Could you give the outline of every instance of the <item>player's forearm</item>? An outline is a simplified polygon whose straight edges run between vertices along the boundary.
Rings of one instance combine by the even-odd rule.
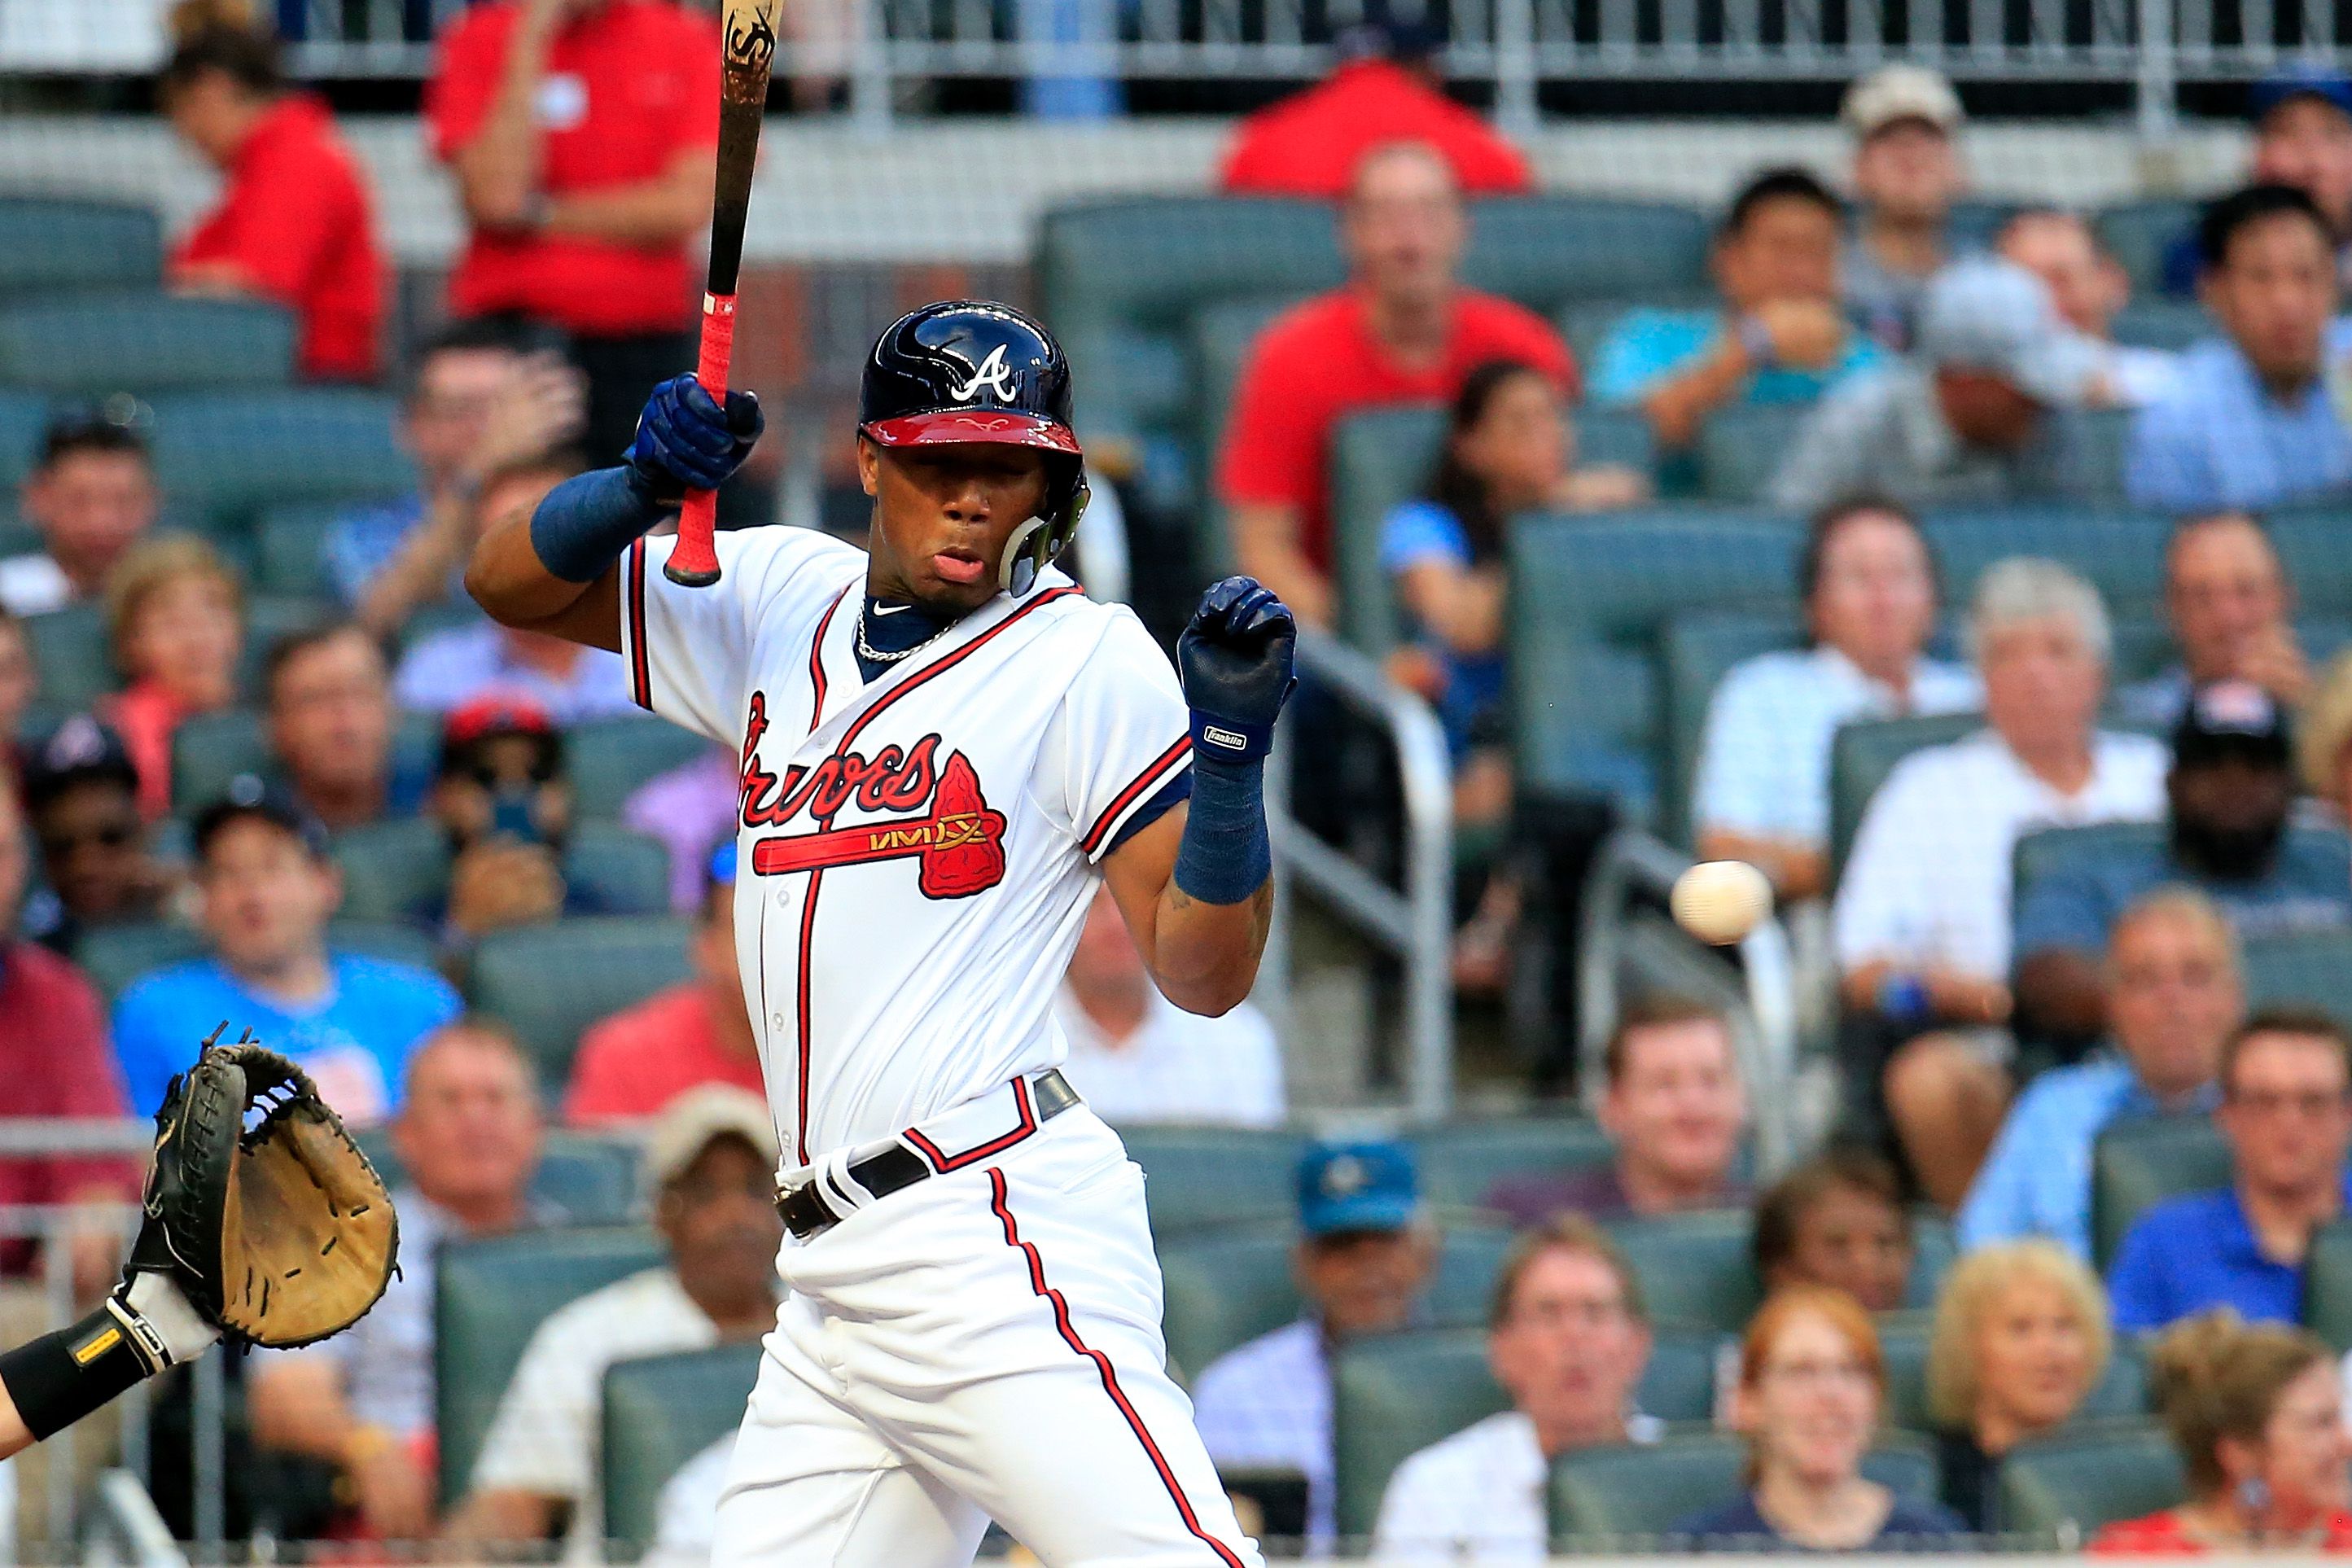
[[[530,513],[514,512],[489,524],[471,555],[466,575],[467,591],[493,619],[518,629],[540,630],[616,652],[619,647],[617,561],[623,550],[659,519],[660,506],[627,484],[625,468],[602,470],[564,481]],[[597,558],[604,564],[583,579]]]
[[[1246,998],[1253,986],[1269,932],[1273,902],[1270,879],[1239,904],[1209,904],[1189,896],[1171,878],[1161,896],[1154,931],[1151,970],[1163,994],[1187,1012],[1212,1016],[1223,1015]]]
[[[4,1384],[0,1384],[0,1460],[9,1458],[31,1446],[35,1440]]]

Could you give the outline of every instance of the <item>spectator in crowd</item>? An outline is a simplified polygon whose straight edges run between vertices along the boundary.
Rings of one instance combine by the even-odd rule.
[[[1080,932],[1055,1012],[1069,1045],[1064,1069],[1075,1088],[1103,1119],[1118,1126],[1160,1122],[1220,1123],[1255,1127],[1278,1127],[1286,1114],[1280,1047],[1268,1019],[1247,1001],[1217,1018],[1183,1012],[1162,996],[1145,968],[1107,885],[1097,890]],[[729,963],[732,960],[731,923],[727,928]]]
[[[595,1025],[582,1037],[563,1108],[563,1120],[575,1127],[653,1118],[681,1095],[705,1083],[725,1083],[756,1095],[764,1092],[758,1036],[751,1023],[735,949],[733,911],[737,868],[736,846],[730,840],[709,858],[702,907],[692,951],[695,977],[667,988]]]
[[[1833,907],[1833,943],[1847,1011],[1885,1040],[1903,1042],[1884,1070],[1884,1092],[1895,1131],[1929,1199],[1948,1209],[1959,1203],[1999,1125],[2008,1097],[2010,993],[2011,853],[2019,836],[2035,827],[2156,819],[2161,808],[2166,752],[2155,740],[2096,729],[2110,650],[2109,622],[2095,588],[2052,562],[2015,557],[1990,567],[1979,581],[1969,635],[1985,691],[1988,727],[1958,742],[1916,752],[1897,763],[1865,808]]]
[[[1200,1372],[1192,1388],[1196,1423],[1210,1456],[1220,1467],[1277,1466],[1298,1471],[1308,1483],[1307,1535],[1310,1550],[1328,1550],[1336,1537],[1330,1357],[1346,1342],[1397,1330],[1411,1321],[1435,1264],[1436,1234],[1420,1208],[1412,1150],[1400,1142],[1328,1142],[1311,1147],[1299,1161],[1297,1275],[1307,1314],[1219,1357]]]
[[[1339,62],[1324,80],[1245,116],[1226,152],[1218,184],[1227,195],[1339,200],[1345,196],[1363,155],[1382,144],[1410,141],[1429,145],[1444,158],[1460,190],[1473,195],[1525,195],[1532,187],[1530,170],[1521,153],[1480,116],[1446,97],[1434,58],[1445,42],[1443,32],[1426,22],[1382,16],[1346,31],[1338,39]]]
[[[1267,327],[1253,346],[1235,391],[1216,483],[1241,567],[1277,592],[1304,622],[1331,625],[1333,552],[1326,467],[1333,431],[1350,414],[1389,404],[1452,399],[1472,369],[1493,359],[1510,359],[1534,365],[1565,392],[1573,389],[1574,365],[1558,334],[1538,317],[1512,302],[1465,289],[1456,278],[1468,231],[1459,189],[1445,158],[1424,142],[1404,142],[1377,145],[1358,162],[1341,212],[1341,236],[1351,275],[1349,285],[1293,308]]]
[[[107,583],[107,607],[111,651],[128,684],[101,705],[101,715],[121,738],[138,773],[141,809],[152,820],[171,809],[173,738],[184,719],[232,706],[237,695],[237,668],[244,644],[243,595],[236,575],[206,542],[193,534],[167,534],[141,542],[118,563]]]
[[[1751,1195],[1738,1169],[1748,1107],[1730,1030],[1722,1015],[1701,1003],[1662,997],[1626,1007],[1604,1050],[1605,1084],[1598,1118],[1615,1148],[1613,1163],[1597,1170],[1503,1179],[1486,1194],[1483,1205],[1531,1226],[1564,1211],[1604,1220],[1695,1210],[1745,1206]]]
[[[1725,406],[1811,402],[1836,379],[1885,357],[1874,341],[1850,327],[1841,307],[1838,259],[1844,210],[1835,195],[1802,169],[1784,166],[1754,176],[1734,196],[1716,233],[1710,266],[1722,302],[1720,310],[1637,308],[1620,319],[1594,353],[1591,394],[1602,405],[1637,406],[1649,421],[1662,447],[1679,452],[1692,447],[1707,416]]]
[[[2269,1008],[2253,1014],[2225,1043],[2219,1075],[2222,1098],[2214,1118],[2230,1147],[2234,1182],[2227,1188],[2164,1200],[2148,1209],[2130,1226],[2110,1267],[2108,1281],[2116,1325],[2128,1330],[2156,1329],[2221,1305],[2253,1321],[2294,1321],[2302,1301],[2304,1264],[2313,1236],[2344,1211],[2352,1178],[2345,1161],[2352,1142],[2352,1038],[2325,1013]]]
[[[778,1282],[773,1261],[783,1234],[772,1197],[779,1146],[765,1100],[734,1086],[710,1083],[672,1101],[652,1130],[646,1153],[646,1185],[656,1194],[654,1216],[670,1260],[584,1296],[551,1315],[533,1334],[484,1441],[467,1495],[448,1521],[447,1536],[467,1546],[541,1540],[555,1534],[568,1514],[571,1543],[582,1551],[603,1539],[598,1454],[604,1375],[617,1362],[757,1338],[775,1325]]]
[[[2130,276],[2105,247],[2090,223],[2077,213],[2053,207],[2027,207],[2009,216],[2000,230],[1993,247],[1999,256],[2033,273],[2044,282],[2060,320],[2099,349],[2100,365],[2088,400],[2101,406],[2140,407],[2169,391],[2179,377],[2181,360],[2176,352],[2115,342],[2113,324],[2130,299]]]
[[[2343,489],[2352,479],[2352,442],[2329,389],[2327,369],[2352,352],[2352,324],[2335,321],[2338,295],[2334,234],[2308,195],[2292,186],[2259,184],[2214,201],[2200,219],[2201,298],[2227,336],[2200,342],[2184,354],[2179,380],[2170,394],[2141,411],[2134,422],[2125,466],[2126,492],[2136,505],[2179,513],[2255,510]]]
[[[2017,894],[2016,983],[2019,1012],[2042,1037],[2075,1043],[2095,1038],[2105,1024],[2106,985],[2097,960],[2114,921],[2131,901],[2166,884],[2194,888],[2211,900],[2242,939],[2352,926],[2352,839],[2315,827],[2286,832],[2296,793],[2292,744],[2285,716],[2266,692],[2248,682],[2230,681],[2199,688],[2174,734],[2172,765],[2168,776],[2168,827],[2163,843],[2105,846],[2097,855],[2076,855],[2028,882]]]
[[[414,913],[419,923],[467,943],[494,930],[573,915],[612,912],[606,892],[590,879],[565,875],[563,854],[573,826],[573,799],[565,769],[563,737],[545,711],[526,700],[490,694],[447,714],[428,809],[445,830],[452,856],[446,891]]]
[[[1831,746],[1839,725],[1854,721],[1969,710],[1982,703],[1981,689],[1973,670],[1927,656],[1937,609],[1937,585],[1932,554],[1914,516],[1889,502],[1859,500],[1831,507],[1814,518],[1800,563],[1799,583],[1811,647],[1759,655],[1728,671],[1711,699],[1693,790],[1693,814],[1700,857],[1746,860],[1767,873],[1783,901],[1817,898],[1827,892]]]
[[[98,996],[87,979],[70,963],[35,942],[12,935],[0,944],[0,1119],[117,1118],[129,1113]],[[69,1206],[131,1201],[139,1190],[140,1172],[132,1162],[49,1154],[0,1159],[0,1205]],[[119,1269],[121,1236],[111,1226],[88,1215],[67,1225],[61,1235],[77,1301],[93,1300],[113,1283]],[[26,827],[14,788],[0,784],[0,930],[15,931],[14,918],[23,904],[30,870]],[[41,1248],[31,1237],[16,1237],[0,1243],[0,1271],[21,1276],[36,1268]]]
[[[450,167],[471,232],[450,279],[450,309],[456,316],[512,315],[562,329],[588,383],[587,445],[596,453],[617,453],[629,444],[646,388],[694,361],[686,332],[692,243],[709,218],[721,49],[709,15],[660,0],[498,0],[468,7],[444,34],[424,105],[435,154]]]
[[[380,1121],[398,1108],[394,1093],[418,1041],[458,1015],[460,1001],[446,983],[426,970],[330,949],[326,926],[341,896],[341,874],[328,855],[324,829],[284,795],[241,778],[230,795],[200,812],[192,827],[202,924],[212,955],[163,968],[133,983],[116,1002],[114,1044],[134,1110],[150,1114],[162,1103],[170,1078],[186,1068],[195,1045],[223,1019],[235,1020],[303,1068],[346,1121],[359,1127]]]
[[[2167,728],[2179,722],[2193,687],[2221,680],[2252,680],[2290,710],[2301,707],[2312,695],[2313,679],[2292,623],[2294,593],[2266,531],[2255,518],[2239,510],[2185,517],[2177,526],[2167,550],[2165,584],[2167,616],[2180,659],[2168,670],[2117,692],[2117,707],[2134,721]]]
[[[1533,1563],[1548,1554],[1546,1489],[1552,1459],[1584,1447],[1656,1441],[1664,1426],[1634,1407],[1633,1395],[1647,1365],[1653,1338],[1638,1280],[1607,1233],[1581,1216],[1562,1215],[1519,1238],[1499,1270],[1488,1321],[1488,1359],[1496,1381],[1509,1396],[1511,1408],[1482,1420],[1406,1458],[1391,1476],[1381,1502],[1372,1555],[1382,1562]]]
[[[1913,1228],[1899,1174],[1889,1162],[1864,1149],[1837,1146],[1787,1173],[1759,1197],[1751,1246],[1757,1276],[1768,1292],[1800,1283],[1843,1290],[1871,1312],[1893,1311],[1904,1306],[1916,1251]]]
[[[404,765],[394,748],[394,721],[389,675],[380,643],[356,622],[332,622],[284,635],[268,650],[261,676],[271,760],[289,792],[331,832],[415,813],[428,784],[419,769]]]
[[[115,564],[157,520],[159,498],[145,440],[131,426],[88,413],[73,413],[53,421],[44,434],[35,465],[18,491],[20,515],[42,536],[42,550],[0,559],[0,606],[23,618],[99,598]]]
[[[730,1431],[688,1459],[662,1485],[656,1505],[653,1540],[641,1562],[648,1568],[709,1568],[718,1514],[735,1444],[735,1432]]]
[[[2352,80],[2325,61],[2295,61],[2251,87],[2245,106],[2254,134],[2248,175],[2250,183],[2280,184],[2298,188],[2310,196],[2336,237],[2338,279],[2352,282],[2346,258],[2347,242],[2352,240]],[[2198,237],[2194,231],[2178,237],[2164,257],[2164,288],[2171,294],[2187,297],[2198,292],[2201,268]]]
[[[434,1319],[437,1251],[446,1240],[487,1237],[563,1221],[562,1213],[530,1192],[541,1153],[541,1121],[530,1064],[512,1037],[487,1020],[462,1017],[428,1035],[410,1058],[402,1110],[389,1130],[405,1182],[393,1194],[401,1223],[401,1268],[367,1315],[344,1333],[305,1348],[261,1356],[247,1364],[247,1400],[257,1447],[302,1456],[333,1466],[361,1526],[374,1538],[405,1542],[428,1537],[436,1525]]]
[[[2096,1138],[2110,1125],[2139,1117],[2209,1115],[2220,1101],[2216,1076],[2224,1042],[2243,1016],[2238,942],[2221,911],[2204,895],[2188,888],[2162,887],[2137,896],[2116,920],[2105,943],[2105,1022],[2113,1049],[2036,1076],[2010,1110],[1956,1216],[1957,1235],[1965,1250],[2027,1237],[2047,1238],[2079,1258],[2091,1258],[2092,1157]]]
[[[1865,1310],[1841,1290],[1797,1285],[1775,1293],[1752,1319],[1742,1342],[1734,1425],[1748,1437],[1749,1458],[1739,1495],[1679,1522],[1670,1533],[1706,1548],[1751,1551],[1929,1550],[1966,1531],[1960,1519],[1939,1503],[1904,1497],[1862,1477],[1860,1464],[1873,1441],[1887,1393],[1886,1369],[1878,1337]]]
[[[215,22],[181,39],[161,75],[158,98],[180,138],[226,178],[221,199],[173,250],[167,273],[170,286],[187,292],[258,297],[287,307],[299,323],[298,364],[305,377],[365,382],[376,378],[390,278],[362,169],[340,140],[327,104],[313,96],[285,90],[275,40],[258,28]]]
[[[2112,1339],[2104,1291],[2085,1263],[2049,1241],[2026,1240],[1984,1248],[1963,1257],[1946,1279],[1935,1310],[1927,1367],[1929,1408],[1936,1422],[1943,1500],[1974,1532],[1998,1534],[2003,1530],[1999,1506],[2002,1462],[2017,1445],[2052,1432],[2072,1418],[2104,1374]]]
[[[712,746],[689,761],[646,781],[629,794],[619,816],[624,826],[661,842],[670,854],[670,905],[679,913],[692,912],[702,906],[706,875],[714,852],[736,839],[742,789],[740,760],[730,747]]]
[[[2352,1442],[2345,1426],[2342,1386],[2331,1348],[2315,1335],[2287,1324],[2247,1323],[2224,1308],[2178,1324],[2157,1342],[2150,1367],[2154,1401],[2182,1458],[2190,1495],[2188,1502],[2143,1518],[2107,1524],[2088,1544],[2093,1554],[2134,1556],[2246,1555],[2278,1551],[2352,1552]]]
[[[498,692],[529,698],[561,725],[638,713],[629,697],[624,665],[617,653],[591,648],[545,634],[508,628],[487,621],[425,635],[411,646],[394,675],[394,693],[402,709],[445,713],[484,696]],[[551,454],[503,471],[484,484],[478,512],[485,522],[519,511],[528,513],[558,484],[579,470],[578,459],[570,454]],[[651,0],[607,0],[614,5],[648,4]]]
[[[2099,348],[2060,321],[2042,280],[2019,266],[1992,257],[1959,261],[1935,277],[1921,305],[1913,356],[1850,377],[1831,391],[1806,422],[1769,487],[1769,500],[1781,510],[1809,514],[1857,495],[1883,496],[1916,508],[2082,493],[2094,488],[2085,450],[2068,412],[2080,407],[2095,389]]]
[[[13,782],[22,772],[16,738],[23,733],[26,719],[39,692],[39,669],[25,622],[0,605],[0,768]]]
[[[174,884],[174,875],[153,855],[147,826],[138,808],[138,776],[119,737],[89,715],[74,715],[34,747],[24,766],[24,809],[41,855],[44,891],[27,902],[26,927],[51,949],[70,958],[89,929],[156,919]]]
[[[1841,117],[1855,138],[1852,181],[1859,215],[1842,277],[1847,310],[1881,343],[1896,352],[1907,349],[1930,280],[1950,257],[1952,246],[1948,228],[1952,208],[1968,183],[1956,143],[1964,113],[1950,83],[1937,72],[1906,65],[1893,65],[1855,81],[1845,96]]]

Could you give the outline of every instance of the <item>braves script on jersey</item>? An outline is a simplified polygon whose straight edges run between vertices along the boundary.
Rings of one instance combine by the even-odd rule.
[[[660,575],[667,540],[641,541],[624,563],[624,653],[638,702],[740,751],[742,784],[736,913],[738,952],[775,1111],[791,1163],[887,1136],[1009,1079],[1057,1065],[1064,1050],[1049,1010],[1092,890],[1090,868],[1126,818],[1189,763],[1185,703],[1167,659],[1127,609],[1093,604],[1057,573],[1019,602],[1001,595],[869,686],[852,647],[866,558],[852,547],[807,530],[764,528],[721,536],[719,586],[683,591]]]

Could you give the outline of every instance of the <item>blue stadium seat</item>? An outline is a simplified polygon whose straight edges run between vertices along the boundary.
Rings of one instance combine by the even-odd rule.
[[[2216,325],[2201,305],[2192,300],[2150,299],[2134,301],[2118,313],[2110,328],[2115,340],[2121,344],[2179,351],[2217,332]]]
[[[261,510],[281,502],[378,496],[406,490],[413,483],[413,465],[394,439],[398,404],[390,395],[339,388],[289,388],[159,397],[155,402],[154,456],[158,479],[170,502],[223,531],[243,531]]]
[[[55,295],[87,289],[158,289],[162,280],[163,246],[161,219],[152,207],[126,203],[25,195],[0,197],[0,296]]]
[[[2010,507],[1937,510],[1927,514],[1923,524],[1941,574],[1946,602],[1959,610],[1968,605],[1979,574],[1995,562],[2027,554],[2054,560],[2076,571],[2098,588],[2111,615],[2156,610],[2161,605],[2163,561],[2171,526],[2169,519],[2153,514],[2045,503],[2021,503]]]
[[[2301,1321],[2339,1352],[2352,1350],[2352,1223],[2340,1218],[2325,1226],[2315,1236],[2305,1266],[2305,1279]]]
[[[0,381],[52,394],[99,396],[123,390],[147,394],[210,387],[281,386],[293,375],[295,323],[281,307],[258,301],[126,292],[23,301],[0,308]]]
[[[2249,1006],[2284,1005],[2316,1007],[2352,1027],[2352,933],[2338,930],[2322,930],[2301,932],[2248,937],[2242,944]]]
[[[0,485],[12,491],[25,480],[37,458],[40,442],[53,415],[50,400],[42,395],[16,391],[0,391]],[[13,508],[0,508],[0,511],[11,511]]]
[[[640,1142],[628,1135],[607,1135],[555,1127],[543,1132],[540,1158],[529,1188],[535,1212],[544,1211],[551,1224],[604,1226],[631,1224],[640,1217],[639,1170],[644,1158]],[[395,1192],[407,1180],[405,1170],[392,1148],[388,1125],[381,1124],[353,1133],[356,1142]]]
[[[1445,411],[1433,405],[1410,405],[1367,411],[1342,421],[1332,436],[1329,462],[1329,494],[1339,632],[1355,647],[1376,658],[1385,654],[1398,642],[1402,623],[1391,580],[1381,561],[1382,530],[1389,512],[1423,491],[1440,455],[1444,439]]]
[[[102,607],[84,601],[25,620],[26,633],[40,672],[42,700],[68,710],[86,709],[120,684]]]
[[[1443,1209],[1475,1208],[1496,1182],[1507,1177],[1556,1173],[1575,1173],[1604,1167],[1612,1158],[1612,1145],[1598,1123],[1584,1116],[1528,1116],[1459,1119],[1413,1130],[1411,1140],[1415,1151],[1423,1200]]]
[[[243,773],[268,775],[275,772],[268,750],[265,717],[257,709],[244,707],[185,719],[174,732],[173,743],[173,799],[183,812],[197,809],[225,794],[231,780]],[[396,717],[393,741],[394,772],[425,773],[430,771],[437,747],[439,726],[433,715],[402,712]]]

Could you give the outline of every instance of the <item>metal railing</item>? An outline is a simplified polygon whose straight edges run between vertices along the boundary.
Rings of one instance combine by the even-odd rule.
[[[100,1568],[188,1568],[188,1560],[171,1533],[142,1481],[127,1469],[115,1468],[102,1474],[95,1489],[96,1509],[87,1560]]]

